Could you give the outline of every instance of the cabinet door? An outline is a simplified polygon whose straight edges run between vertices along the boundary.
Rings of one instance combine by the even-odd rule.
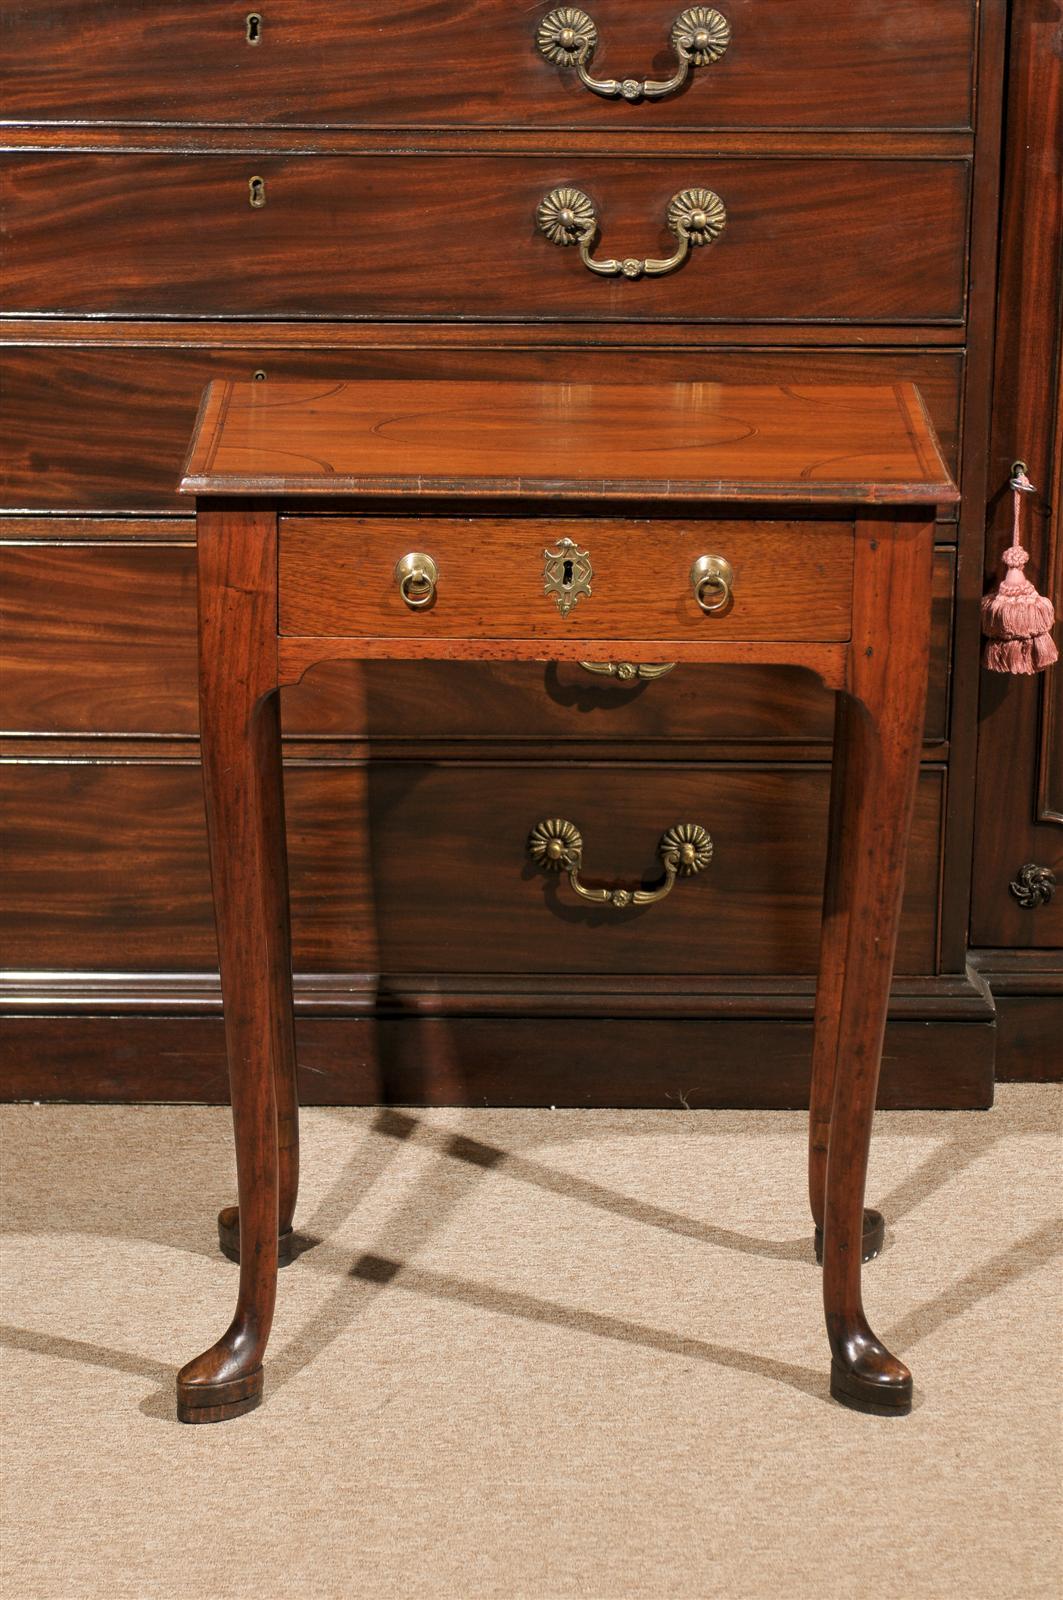
[[[1063,432],[1063,356],[1061,352],[1060,276],[1063,265],[1063,190],[1060,185],[1059,152],[1063,147],[1063,63],[1052,42],[1059,22],[1023,3],[1014,15],[1008,160],[1005,185],[990,494],[995,496],[987,540],[988,579],[994,577],[1010,532],[1011,497],[1006,488],[1013,459],[1022,458],[1039,493],[1027,498],[1022,544],[1031,552],[1027,575],[1054,600],[1058,619],[1063,611]],[[1063,946],[1063,665],[1036,677],[1013,677],[983,672],[979,746],[971,938],[973,945],[1041,949]]]

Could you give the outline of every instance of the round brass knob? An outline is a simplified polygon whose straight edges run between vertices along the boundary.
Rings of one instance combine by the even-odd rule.
[[[719,614],[728,609],[732,601],[734,574],[731,564],[722,556],[704,555],[696,560],[691,570],[690,579],[696,601],[703,611],[709,614]]]
[[[394,575],[404,602],[412,609],[420,609],[430,606],[435,599],[438,570],[436,563],[431,556],[421,552],[412,552],[405,555],[396,565]]]

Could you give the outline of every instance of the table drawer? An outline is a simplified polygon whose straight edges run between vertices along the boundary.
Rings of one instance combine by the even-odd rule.
[[[555,156],[213,156],[50,153],[4,157],[2,298],[6,312],[134,315],[450,319],[525,322],[958,322],[964,315],[968,167],[963,161]],[[668,222],[672,200],[693,190],[716,196],[697,211],[710,224],[679,270],[655,277],[599,276],[556,239],[568,237],[560,205],[543,214],[549,233],[536,224],[545,198],[568,185],[585,195],[601,223],[595,259],[663,260],[675,254],[679,221]]]
[[[575,661],[545,663],[433,661],[325,662],[282,694],[284,729],[292,740],[324,740],[330,756],[350,741],[442,743],[457,755],[471,747],[498,749],[602,743],[610,749],[634,740],[656,751],[671,742],[699,749],[714,741],[806,743],[831,739],[834,696],[808,671],[797,668],[683,666],[659,679],[590,673]],[[197,727],[195,550],[163,541],[167,524],[20,521],[0,522],[0,537],[63,541],[0,545],[0,678],[6,726],[27,733],[196,735]],[[946,737],[954,559],[950,549],[938,549],[934,570],[934,616],[926,738],[939,743]],[[190,540],[194,530],[177,522],[170,531]],[[116,527],[141,539],[93,542],[115,537]]]
[[[565,639],[653,638],[662,640],[757,639],[829,641],[849,638],[854,544],[851,524],[838,522],[542,519],[374,518],[290,518],[281,520],[279,630],[287,635],[425,639],[447,637]],[[415,552],[407,571],[435,571],[431,582],[407,577],[404,597],[401,562]],[[489,526],[491,555],[483,555]]]
[[[970,122],[976,0],[934,0],[932,15],[920,0],[716,0],[731,34],[719,59],[695,69],[683,93],[658,101],[603,100],[580,85],[574,72],[551,62],[536,47],[537,34],[552,5],[506,6],[495,0],[430,0],[408,18],[349,0],[273,0],[258,13],[224,0],[199,0],[146,19],[143,0],[13,1],[8,5],[6,114],[12,118],[317,125],[562,127],[634,130],[674,127],[885,128],[964,127]],[[668,77],[677,63],[668,41],[684,0],[582,0],[600,35],[591,67],[597,77]]]

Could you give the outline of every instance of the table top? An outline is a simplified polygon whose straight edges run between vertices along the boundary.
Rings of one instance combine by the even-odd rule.
[[[205,392],[180,490],[198,495],[510,497],[561,500],[632,499],[903,504],[946,504],[959,499],[919,393],[911,382],[876,385],[723,385],[705,382],[646,384],[413,380],[267,382],[213,382]]]

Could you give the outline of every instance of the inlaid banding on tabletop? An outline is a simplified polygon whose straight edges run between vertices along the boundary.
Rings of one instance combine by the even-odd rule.
[[[452,381],[442,380],[288,385],[285,398],[262,397],[263,385],[226,383],[218,400],[208,399],[199,441],[190,454],[181,488],[187,493],[225,494],[252,484],[269,493],[302,492],[537,497],[647,497],[718,500],[788,498],[795,480],[807,483],[810,499],[848,503],[953,503],[958,497],[930,422],[911,385],[775,387],[681,383],[646,385]],[[578,430],[579,450],[569,442]]]

